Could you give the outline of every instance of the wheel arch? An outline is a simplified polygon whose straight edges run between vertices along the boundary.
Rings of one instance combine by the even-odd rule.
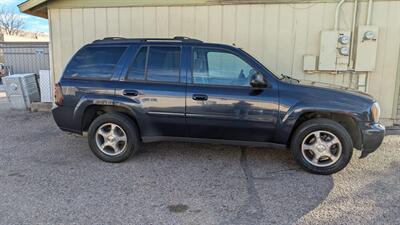
[[[323,118],[332,120],[338,123],[344,127],[351,137],[353,144],[355,148],[360,150],[362,146],[362,137],[355,118],[347,114],[342,112],[320,111],[308,111],[300,114],[297,118],[293,124],[292,128],[289,135],[288,144],[289,147],[294,134],[297,128],[303,123],[311,119],[318,118]]]
[[[135,124],[137,128],[139,133],[139,138],[140,136],[140,127],[136,118],[136,114],[133,110],[128,107],[121,105],[107,105],[95,104],[91,104],[86,107],[85,108],[82,113],[81,122],[82,132],[84,132],[88,131],[90,124],[99,116],[106,113],[119,113],[128,116]]]

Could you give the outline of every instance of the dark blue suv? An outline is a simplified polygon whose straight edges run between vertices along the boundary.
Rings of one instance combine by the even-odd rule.
[[[120,162],[127,159],[138,150],[141,143],[161,141],[182,141],[216,143],[251,146],[268,146],[274,148],[290,148],[297,162],[307,170],[314,173],[327,174],[335,173],[347,165],[352,156],[353,148],[361,150],[361,157],[365,157],[379,147],[385,135],[385,127],[379,123],[380,109],[378,103],[366,94],[345,92],[338,90],[301,85],[298,81],[287,76],[277,77],[250,55],[239,48],[221,44],[204,43],[201,41],[184,37],[176,37],[171,39],[139,39],[107,38],[95,41],[85,46],[76,53],[66,67],[61,79],[55,88],[56,107],[52,111],[57,124],[62,130],[80,134],[87,132],[90,147],[96,156],[107,162]]]

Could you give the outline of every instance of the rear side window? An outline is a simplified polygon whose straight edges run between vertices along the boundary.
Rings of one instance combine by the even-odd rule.
[[[175,82],[179,82],[180,58],[180,47],[151,47],[149,52],[149,56],[147,76],[147,80],[156,81]]]
[[[121,57],[123,53],[126,49],[126,47],[87,47],[80,50],[73,58],[68,65],[62,77],[71,78],[86,78],[109,79],[113,75],[116,65]]]
[[[129,80],[142,80],[168,82],[179,82],[180,72],[180,66],[181,48],[179,47],[152,46],[150,47],[142,47],[136,55],[136,56],[128,71],[127,78]]]

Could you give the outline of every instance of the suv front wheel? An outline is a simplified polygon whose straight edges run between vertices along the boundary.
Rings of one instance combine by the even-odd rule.
[[[332,120],[320,118],[309,120],[301,124],[296,130],[293,136],[291,144],[291,150],[295,159],[302,167],[311,172],[317,174],[322,174],[326,175],[336,173],[345,167],[349,162],[352,156],[353,148],[352,140],[346,129],[338,123]]]
[[[133,121],[128,117],[122,114],[110,113],[102,114],[94,120],[90,126],[88,132],[88,139],[89,145],[93,153],[100,159],[107,162],[118,163],[126,160],[134,153],[138,150],[139,142],[138,133]]]

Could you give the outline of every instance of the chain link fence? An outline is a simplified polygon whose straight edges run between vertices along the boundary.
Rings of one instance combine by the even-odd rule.
[[[49,42],[0,42],[0,63],[2,63],[9,69],[11,74],[32,73],[39,74],[39,70],[49,70]]]

